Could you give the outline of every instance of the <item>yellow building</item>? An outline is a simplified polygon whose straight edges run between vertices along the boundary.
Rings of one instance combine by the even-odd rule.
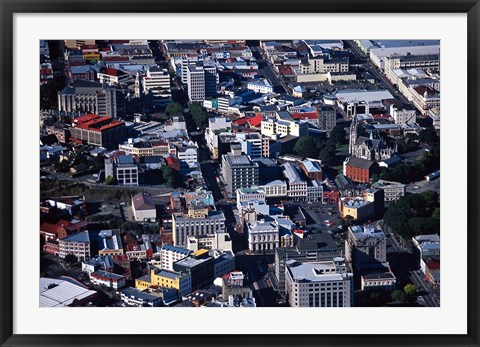
[[[375,214],[374,203],[366,200],[362,198],[340,198],[339,201],[339,209],[340,215],[343,219],[349,216],[354,220],[365,221],[369,219],[374,217]]]
[[[191,293],[191,276],[188,274],[184,274],[177,272],[165,270],[163,269],[158,272],[155,269],[151,270],[149,275],[145,275],[135,280],[135,288],[142,290],[149,288],[151,286],[157,286],[169,288],[173,288],[179,291],[180,295],[185,295]]]

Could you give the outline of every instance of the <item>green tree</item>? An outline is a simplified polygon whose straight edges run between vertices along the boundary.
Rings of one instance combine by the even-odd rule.
[[[405,295],[406,293],[409,297],[410,296],[416,293],[416,289],[417,289],[415,285],[411,284],[406,284],[408,285],[405,285],[404,289]]]
[[[77,258],[74,254],[67,254],[64,259],[65,262],[69,264],[73,264],[77,263],[78,259]]]
[[[439,143],[439,138],[437,134],[437,132],[433,126],[429,126],[421,131],[419,135],[419,138],[420,142],[425,143],[431,145],[435,145]]]
[[[311,136],[303,136],[298,139],[293,149],[299,155],[303,157],[307,157],[315,159],[319,158],[318,157],[318,143],[317,139]]]
[[[407,195],[402,197],[390,206],[385,213],[383,218],[386,224],[396,233],[407,239],[417,235],[433,233],[438,233],[440,227],[438,218],[433,217],[439,214],[435,210],[440,207],[438,193],[429,191],[423,193]]]
[[[163,181],[169,186],[173,188],[177,188],[181,186],[181,176],[179,172],[175,170],[168,166],[163,166],[162,169],[162,173]]]
[[[348,139],[346,137],[346,133],[344,127],[341,125],[337,124],[332,130],[330,134],[330,139],[334,144],[339,145],[346,144],[348,143]]]
[[[404,291],[400,290],[396,290],[391,293],[391,298],[396,302],[397,302],[401,303],[406,301],[407,297]]]
[[[170,103],[166,106],[166,114],[170,117],[174,117],[183,115],[183,108],[181,104],[174,102]]]
[[[204,110],[202,106],[197,103],[190,103],[189,105],[189,109],[192,119],[197,127],[198,128],[202,129],[208,126],[208,115],[206,111]]]
[[[336,159],[336,149],[331,144],[327,143],[323,145],[322,145],[319,150],[318,157],[321,161],[322,159],[322,164],[329,165],[329,166],[334,164]]]
[[[116,185],[117,181],[115,177],[109,176],[108,175],[105,179],[105,185]]]

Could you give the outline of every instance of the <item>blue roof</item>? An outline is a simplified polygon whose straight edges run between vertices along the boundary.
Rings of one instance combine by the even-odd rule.
[[[162,299],[157,296],[147,293],[144,292],[132,287],[129,287],[122,290],[120,292],[129,297],[133,297],[138,299],[142,299],[144,301],[155,301],[160,299]]]
[[[178,247],[168,244],[164,244],[162,247],[163,251],[164,250],[170,251],[188,256],[191,252],[192,251],[184,248]]]
[[[73,242],[86,242],[84,243],[90,242],[89,234],[88,231],[83,231],[75,234],[73,234],[62,239],[62,241]]]
[[[116,157],[117,159],[117,163],[122,164],[134,164],[134,161],[132,156],[128,155],[120,155]]]

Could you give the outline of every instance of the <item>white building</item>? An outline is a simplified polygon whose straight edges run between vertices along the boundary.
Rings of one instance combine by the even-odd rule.
[[[334,258],[334,261],[303,263],[294,260],[286,261],[286,289],[291,307],[351,307],[353,304],[353,275],[348,269],[344,262],[343,258]]]
[[[252,223],[247,223],[248,243],[249,250],[253,252],[274,251],[279,245],[279,229],[277,224],[273,221],[267,221],[263,220],[256,221]]]
[[[252,90],[257,93],[267,94],[269,93],[273,93],[273,87],[267,79],[260,79],[258,80],[254,80],[250,82],[248,82],[247,87],[247,89]]]
[[[265,194],[266,197],[282,197],[287,196],[288,192],[287,183],[284,181],[278,180],[274,180],[276,181],[269,182],[263,185],[260,185],[258,188],[263,190]]]
[[[146,75],[143,79],[144,92],[147,93],[150,91],[155,96],[160,96],[167,97],[171,96],[171,87],[170,76],[167,69],[163,69],[156,67],[150,67],[147,71]]]
[[[203,217],[190,217],[181,213],[176,213],[172,214],[172,225],[173,241],[176,246],[187,247],[187,238],[190,236],[197,236],[210,234],[218,232],[221,233],[225,232],[225,217],[222,212],[214,211],[210,211],[207,215],[203,214]]]
[[[189,164],[193,164],[198,162],[198,147],[194,145],[189,145],[191,146],[183,146],[177,149],[177,156],[179,160],[179,161],[183,161]]]
[[[132,207],[135,221],[155,221],[157,216],[156,211],[156,207],[152,197],[148,194],[144,193],[133,195],[132,200]]]
[[[268,119],[261,122],[261,134],[270,137],[274,136],[283,137],[290,135],[297,137],[303,136],[307,135],[308,131],[308,122],[299,121],[279,120]]]
[[[288,196],[296,200],[304,200],[307,196],[307,182],[301,178],[297,168],[291,163],[288,162],[282,165],[283,169],[283,176],[287,179],[288,183]]]
[[[390,203],[396,201],[401,197],[405,195],[406,189],[406,185],[398,182],[388,181],[384,180],[380,180],[372,185],[372,188],[376,188],[384,190],[384,199],[385,203]]]
[[[191,250],[173,246],[174,245],[164,244],[160,250],[161,268],[168,270],[173,271],[173,263],[177,261],[185,258],[193,252]]]
[[[414,109],[405,108],[405,107],[400,108],[392,104],[391,106],[390,104],[390,115],[394,120],[396,124],[400,124],[401,125],[411,123],[416,123],[416,110]]]
[[[386,291],[390,292],[396,289],[396,278],[394,274],[389,270],[386,271],[370,273],[362,275],[361,278],[361,289],[364,291],[368,291],[377,290]]]
[[[312,181],[308,181],[307,189],[307,193],[306,197],[307,201],[312,202],[314,202],[321,201],[323,193],[323,188],[322,184],[315,180],[310,180]]]
[[[218,159],[219,134],[231,134],[232,122],[230,118],[226,117],[213,117],[209,119],[209,125],[206,130],[205,137],[207,145],[212,155],[212,159]]]
[[[116,69],[110,68],[106,68],[97,73],[97,77],[100,84],[104,83],[107,85],[112,86],[122,84],[127,85],[125,84],[130,84],[134,83],[134,77],[126,72]]]
[[[379,68],[383,70],[385,57],[389,56],[393,54],[405,54],[409,53],[413,55],[438,54],[440,53],[440,44],[424,44],[422,45],[409,46],[399,47],[384,47],[374,48],[370,49],[370,60]]]
[[[232,241],[229,234],[225,232],[221,233],[215,233],[203,235],[193,236],[189,236],[187,239],[187,248],[192,251],[197,251],[200,249],[215,250],[232,251]]]
[[[242,202],[245,202],[253,200],[265,200],[266,196],[265,192],[262,190],[258,188],[242,188],[236,190],[236,193],[237,209],[241,210],[242,206]]]
[[[236,139],[240,142],[243,153],[249,156],[253,159],[254,158],[263,158],[263,146],[264,142],[260,133],[236,133]]]
[[[125,286],[125,277],[114,273],[108,272],[101,270],[99,270],[94,272],[90,273],[90,281],[95,285],[101,286],[102,285],[116,290],[121,288]]]

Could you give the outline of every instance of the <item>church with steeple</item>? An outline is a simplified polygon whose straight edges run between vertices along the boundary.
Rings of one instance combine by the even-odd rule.
[[[375,130],[370,130],[370,137],[356,135],[359,123],[355,112],[352,118],[352,122],[350,127],[349,146],[349,154],[353,157],[366,160],[381,161],[388,159],[396,152],[396,148],[390,147],[386,145]]]

